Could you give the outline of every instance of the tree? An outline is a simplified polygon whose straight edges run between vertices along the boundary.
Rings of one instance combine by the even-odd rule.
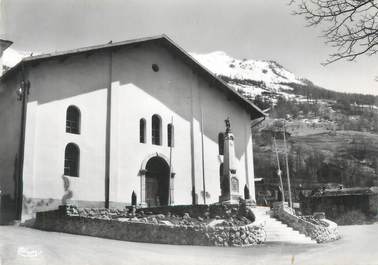
[[[253,99],[253,103],[260,108],[260,109],[265,110],[271,107],[271,102],[268,100],[264,98],[260,95],[255,95],[257,96]]]
[[[293,14],[304,16],[309,26],[315,26],[320,25],[324,27],[323,31],[326,43],[336,48],[336,52],[331,54],[324,64],[326,65],[342,59],[352,61],[362,54],[371,55],[376,54],[378,50],[378,0],[291,0],[290,4],[297,6]]]

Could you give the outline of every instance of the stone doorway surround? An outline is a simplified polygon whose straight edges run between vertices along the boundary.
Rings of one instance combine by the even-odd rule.
[[[139,171],[140,183],[140,191],[139,195],[140,197],[139,202],[139,206],[144,207],[148,207],[146,199],[147,199],[146,188],[147,163],[153,158],[157,157],[164,160],[167,165],[169,166],[169,158],[164,155],[164,154],[157,152],[155,152],[145,157],[145,158],[142,162],[141,167]],[[171,164],[170,189],[170,203],[168,200],[168,205],[173,205],[174,203],[174,180],[175,172],[173,167]]]

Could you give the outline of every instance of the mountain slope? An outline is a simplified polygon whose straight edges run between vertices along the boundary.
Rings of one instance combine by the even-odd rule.
[[[264,91],[273,92],[280,92],[282,93],[287,90],[291,90],[294,89],[286,84],[306,85],[303,81],[275,61],[269,61],[246,59],[241,60],[230,57],[226,53],[219,51],[206,54],[198,54],[192,53],[191,55],[199,62],[211,71],[226,81],[237,90],[241,89],[244,93],[248,93],[254,96],[260,94]]]
[[[317,86],[307,79],[299,77],[294,74],[275,61],[244,59],[241,60],[233,58],[223,52],[218,51],[207,54],[198,54],[192,53],[193,57],[212,72],[225,81],[237,91],[242,94],[248,99],[253,100],[257,96],[263,96],[268,101],[275,104],[278,98],[282,97],[289,100],[295,100],[299,102],[306,102],[321,99],[324,104],[325,100],[334,102],[342,100],[342,104],[353,104],[365,107],[378,106],[378,96],[358,94],[350,94],[333,91]]]

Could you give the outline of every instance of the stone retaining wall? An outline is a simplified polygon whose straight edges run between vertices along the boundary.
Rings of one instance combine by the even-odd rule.
[[[215,204],[209,205],[186,205],[166,206],[146,208],[141,208],[137,209],[137,212],[143,211],[145,213],[149,212],[155,214],[167,214],[168,212],[172,214],[181,216],[187,213],[192,217],[196,218],[199,217],[204,217],[208,213],[210,218],[214,218],[217,216],[223,218],[230,213],[237,213],[239,210],[239,205]]]
[[[69,208],[61,207],[59,210],[37,213],[36,221],[34,227],[42,230],[62,232],[108,238],[129,241],[170,244],[189,245],[226,246],[249,246],[263,243],[265,240],[265,234],[263,226],[251,224],[243,226],[233,226],[229,227],[202,225],[174,225],[156,224],[135,222],[77,216],[73,214],[66,214],[73,212]]]
[[[273,204],[273,213],[275,217],[292,228],[316,241],[318,243],[322,243],[329,242],[337,240],[341,238],[340,234],[337,228],[337,224],[331,221],[324,218],[324,214],[322,215],[318,213],[317,216],[323,219],[319,219],[312,217],[302,217],[295,215],[291,209],[281,202],[277,202]]]

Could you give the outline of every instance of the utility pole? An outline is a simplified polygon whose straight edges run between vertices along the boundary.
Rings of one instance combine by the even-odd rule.
[[[285,120],[283,125],[284,129],[283,132],[284,140],[285,156],[286,166],[287,176],[289,199],[289,207],[293,208],[292,207],[292,197],[291,192],[290,179],[289,168],[288,157],[288,153],[286,139],[286,129]]]
[[[280,164],[278,152],[276,141],[276,139],[274,135],[273,137],[274,145],[276,154],[277,164],[278,165],[278,169],[277,173],[279,177],[281,190],[282,196],[282,202],[285,202],[284,190],[282,178],[282,172],[280,168]]]
[[[205,176],[205,172],[204,151],[204,132],[203,117],[202,106],[201,109],[201,140],[202,164],[202,175],[203,193],[203,199],[205,205],[206,203],[206,187]]]

